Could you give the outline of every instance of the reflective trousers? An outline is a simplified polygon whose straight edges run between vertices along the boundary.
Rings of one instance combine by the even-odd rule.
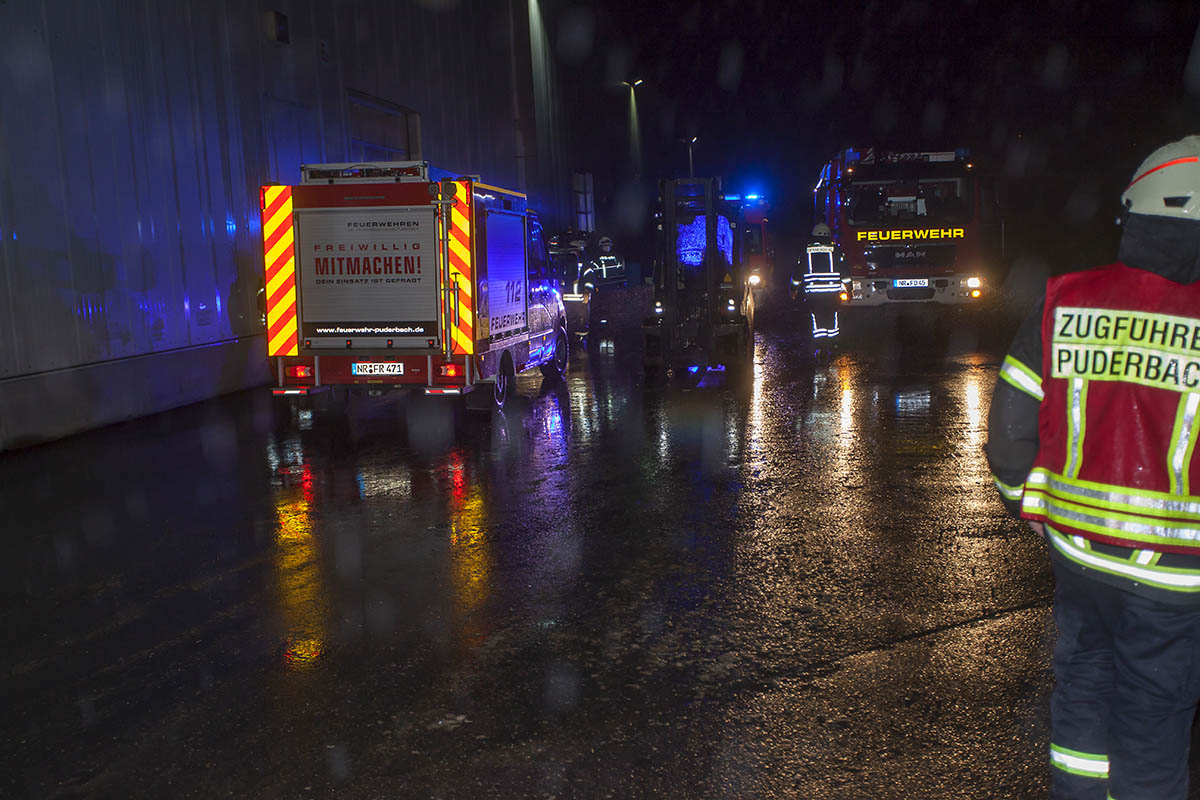
[[[1056,562],[1054,617],[1058,631],[1053,660],[1056,683],[1051,699],[1050,800],[1186,800],[1188,788],[1188,755],[1192,723],[1200,691],[1200,607],[1164,604],[1092,579]]]
[[[840,333],[839,303],[835,294],[815,294],[806,296],[806,302],[812,322],[812,337],[819,344],[819,340],[836,338]]]

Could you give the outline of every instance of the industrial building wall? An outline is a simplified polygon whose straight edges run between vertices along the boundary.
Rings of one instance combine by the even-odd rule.
[[[262,275],[258,190],[263,182],[296,183],[301,163],[411,157],[528,191],[551,220],[565,219],[568,188],[555,131],[558,111],[538,0],[76,0],[24,0],[0,4],[0,450],[211,397],[269,379],[256,295]]]

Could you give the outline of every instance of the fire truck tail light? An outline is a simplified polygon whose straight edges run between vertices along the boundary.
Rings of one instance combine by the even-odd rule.
[[[460,369],[459,365],[453,364],[445,364],[440,366],[440,375],[443,377],[458,377],[460,374]]]
[[[285,372],[288,377],[297,378],[309,378],[313,376],[313,368],[309,366],[297,365],[285,367]]]

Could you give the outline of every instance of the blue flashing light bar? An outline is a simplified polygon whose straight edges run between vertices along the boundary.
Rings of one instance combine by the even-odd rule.
[[[725,201],[738,203],[743,201],[753,203],[762,203],[766,202],[766,198],[764,194],[756,193],[741,194],[739,193],[726,193],[721,196]]]

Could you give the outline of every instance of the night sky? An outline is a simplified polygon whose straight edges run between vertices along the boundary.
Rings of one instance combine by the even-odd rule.
[[[765,191],[771,196],[781,239],[795,239],[810,223],[812,186],[819,165],[840,147],[871,145],[892,149],[948,149],[969,146],[980,166],[997,174],[1015,246],[1052,261],[1055,272],[1111,255],[1118,196],[1133,169],[1157,145],[1200,129],[1200,46],[1191,54],[1200,28],[1200,2],[1145,0],[1124,3],[1053,0],[1039,3],[933,2],[926,0],[821,3],[766,0],[689,0],[658,2],[544,0],[571,120],[575,168],[594,171],[601,224],[619,225],[629,148],[628,91],[621,80],[644,79],[637,91],[646,179],[687,175],[687,148],[677,140],[699,136],[694,152],[697,175],[723,175],[728,189]]]

